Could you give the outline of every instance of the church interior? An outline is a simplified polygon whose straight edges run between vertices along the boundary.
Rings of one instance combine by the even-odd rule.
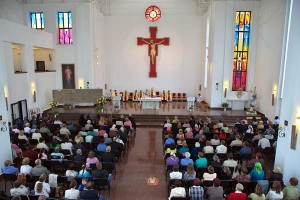
[[[129,120],[134,127],[125,127],[126,141],[121,155],[117,157],[109,190],[105,186],[99,194],[98,199],[176,199],[171,197],[171,182],[166,163],[167,157],[172,155],[167,150],[169,146],[165,143],[173,136],[179,152],[182,145],[178,131],[192,129],[194,136],[185,140],[190,150],[199,142],[202,150],[208,144],[193,137],[199,133],[208,140],[213,140],[214,134],[222,141],[227,142],[228,153],[238,154],[233,149],[228,138],[220,139],[224,124],[229,138],[230,134],[241,136],[244,146],[246,141],[250,142],[252,159],[260,149],[265,160],[265,181],[275,168],[279,168],[282,174],[281,184],[287,188],[283,194],[293,186],[300,196],[299,184],[290,186],[292,177],[300,180],[298,166],[300,158],[300,95],[297,91],[300,81],[298,77],[300,73],[299,63],[300,27],[297,19],[300,19],[300,1],[296,0],[118,0],[0,0],[0,140],[3,149],[0,153],[0,190],[10,196],[10,189],[14,187],[15,181],[6,180],[4,170],[9,159],[19,171],[24,157],[12,150],[13,144],[20,146],[19,130],[24,132],[28,121],[31,130],[44,128],[42,124],[50,127],[57,121],[76,127],[72,133],[73,144],[90,117],[95,129],[106,132],[109,138],[114,141],[114,126],[119,139],[119,132]],[[254,144],[252,138],[258,136],[267,139],[269,127],[274,131],[271,141],[272,151],[268,152],[261,149],[260,144]],[[224,194],[228,195],[235,191],[236,181],[231,179],[234,184],[224,190]],[[90,141],[89,147],[101,159],[97,145]],[[186,194],[183,199],[192,199],[187,183],[183,183]],[[240,167],[246,167],[250,159],[238,158]],[[260,131],[253,122],[255,118],[265,124]],[[204,135],[202,129],[205,124],[209,125],[211,135]],[[45,141],[47,145],[52,144],[56,129],[52,129],[50,139]],[[247,136],[248,125],[255,128],[250,140]],[[208,187],[201,181],[205,195],[209,200]],[[203,180],[203,175],[195,165],[196,176]],[[255,186],[249,190],[244,186],[247,195],[254,192]],[[40,120],[35,128],[32,124],[38,115]],[[27,142],[23,151],[35,145]],[[186,154],[184,152],[177,156],[182,160]],[[187,169],[180,165],[180,170],[184,174]],[[37,195],[31,194],[27,199],[35,199]],[[80,122],[81,115],[85,120],[81,126]],[[34,159],[31,164],[33,168],[36,164]],[[244,130],[239,129],[240,125],[244,125]],[[51,160],[50,151],[47,160]],[[26,136],[31,139],[31,132]],[[51,198],[57,197],[50,193]],[[199,159],[196,153],[194,159]],[[99,163],[95,167],[98,171]],[[171,126],[166,125],[171,121]]]

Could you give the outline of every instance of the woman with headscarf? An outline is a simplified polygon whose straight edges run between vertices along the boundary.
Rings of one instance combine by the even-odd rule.
[[[257,164],[256,162],[254,168],[250,173],[251,181],[255,182],[259,180],[264,180],[265,174],[264,169],[263,171],[261,163],[257,162]]]

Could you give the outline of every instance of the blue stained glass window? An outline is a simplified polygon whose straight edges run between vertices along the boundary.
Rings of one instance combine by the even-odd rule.
[[[72,13],[70,12],[58,12],[58,43],[61,44],[71,44],[73,43],[72,34]]]
[[[41,30],[43,31],[45,26],[44,25],[44,13],[42,12],[31,12],[30,15],[31,24],[31,28]]]

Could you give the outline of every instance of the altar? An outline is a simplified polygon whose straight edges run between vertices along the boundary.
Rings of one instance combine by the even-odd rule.
[[[154,110],[158,110],[160,107],[160,103],[162,99],[159,97],[152,98],[150,97],[146,97],[144,98],[143,98],[140,100],[142,104],[142,109]]]
[[[246,102],[249,100],[246,99],[228,99],[230,106],[232,110],[244,110]]]

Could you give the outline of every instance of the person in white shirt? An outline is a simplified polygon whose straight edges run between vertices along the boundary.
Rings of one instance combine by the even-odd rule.
[[[87,120],[87,124],[85,126],[85,130],[89,130],[91,126],[92,127],[94,126],[91,124],[91,120]]]
[[[35,131],[32,135],[32,139],[35,139],[39,141],[40,139],[41,137],[42,139],[42,135],[40,134],[38,129],[35,129]]]
[[[223,162],[223,166],[226,167],[234,167],[234,168],[238,165],[237,161],[233,160],[233,155],[234,154],[230,153],[226,156],[228,156],[228,159]]]
[[[208,166],[207,170],[208,172],[209,173],[205,172],[203,175],[203,180],[206,181],[211,181],[216,178],[217,178],[217,174],[214,172],[214,168],[212,166]]]
[[[49,147],[45,144],[45,140],[42,136],[39,140],[39,142],[37,146],[37,149],[42,149],[43,147],[46,151],[47,149],[47,153],[49,151]]]
[[[26,135],[24,135],[24,131],[22,130],[19,132],[18,139],[24,139],[28,141],[28,137],[27,139]]]
[[[211,145],[220,145],[220,140],[218,139],[218,135],[216,134],[215,133],[213,137],[210,141]]]
[[[266,197],[266,199],[271,200],[279,199],[283,199],[283,192],[281,190],[281,183],[278,181],[274,181],[272,185],[272,187],[270,191],[268,193]]]
[[[227,152],[227,147],[224,145],[226,144],[225,140],[222,140],[221,143],[222,144],[216,147],[216,153],[222,153],[226,154]]]
[[[31,175],[32,167],[28,164],[30,163],[30,159],[27,157],[25,157],[22,162],[22,165],[20,169],[20,173],[23,173],[27,175],[27,174],[30,175]]]
[[[73,144],[71,142],[67,141],[63,142],[65,143],[61,143],[61,149],[66,149],[70,151],[70,155],[73,155],[72,148],[73,150]]]
[[[85,142],[87,142],[91,143],[93,139],[93,136],[91,135],[87,135],[85,138]]]
[[[28,134],[32,133],[31,132],[30,123],[26,123],[25,125],[24,132]]]
[[[45,182],[47,177],[47,175],[43,173],[43,174],[40,175],[39,179],[40,180],[36,182],[35,185],[34,189],[35,195],[43,195],[47,197],[49,197],[50,190],[50,186],[49,184]]]
[[[261,134],[261,137],[263,137],[259,140],[258,145],[259,148],[264,149],[267,147],[271,147],[270,142],[267,138],[266,139],[264,134]]]
[[[51,156],[51,160],[62,161],[64,159],[64,155],[58,151],[60,151],[60,148],[59,147],[55,147],[55,149],[53,153],[51,153],[50,158]]]
[[[167,121],[164,125],[164,128],[172,128],[172,124],[170,123],[170,119],[167,119]]]
[[[173,172],[171,172],[169,176],[171,180],[172,179],[182,179],[183,174],[179,171],[179,165],[173,165]]]
[[[67,125],[65,124],[63,124],[61,129],[60,130],[60,134],[62,135],[66,135],[68,138],[70,134],[71,135],[70,131],[67,129]]]
[[[278,116],[275,116],[274,120],[275,118],[274,125],[277,125],[278,126],[280,122],[280,121]]]
[[[17,125],[14,125],[12,130],[15,134],[19,134],[20,131],[17,127]]]
[[[62,128],[63,123],[61,122],[57,116],[56,116],[54,121],[53,124],[59,124]]]
[[[206,146],[202,149],[204,150],[202,150],[204,154],[209,153],[214,153],[214,148],[212,147],[210,142],[208,141],[206,141]]]
[[[217,128],[223,128],[223,124],[221,120],[219,120],[217,124],[216,123]]]
[[[65,193],[65,199],[74,199],[72,200],[76,199],[75,200],[79,199],[80,193],[80,191],[76,189],[75,189],[77,185],[77,184],[76,180],[71,180],[70,185],[69,184],[70,189],[66,190]]]
[[[171,200],[172,197],[186,197],[186,191],[184,187],[182,187],[182,182],[179,180],[175,180],[174,184],[175,186],[176,187],[172,189],[170,193],[169,200]]]
[[[73,178],[77,177],[78,173],[79,172],[75,171],[75,164],[74,163],[70,163],[69,168],[66,172],[65,175],[68,177],[75,177]]]

